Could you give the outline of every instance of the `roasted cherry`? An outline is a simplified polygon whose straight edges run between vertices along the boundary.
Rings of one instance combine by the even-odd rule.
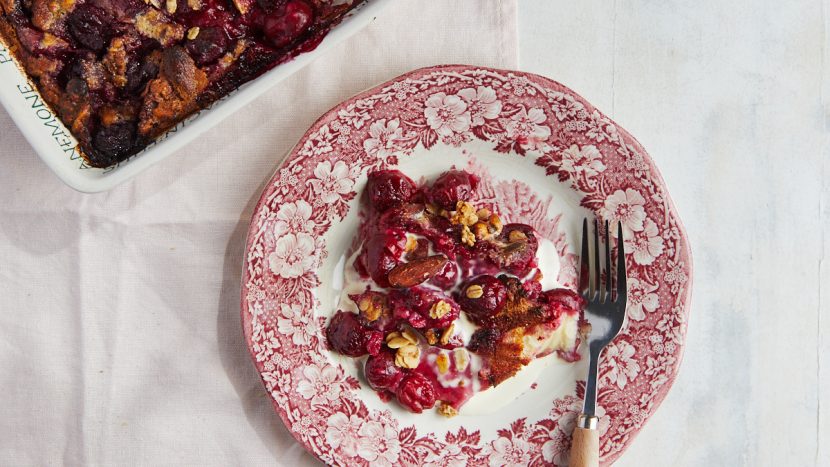
[[[285,3],[285,0],[257,0],[257,4],[267,13],[274,11],[277,7]]]
[[[432,185],[427,194],[429,201],[438,206],[449,211],[455,210],[458,201],[466,201],[470,199],[477,186],[479,179],[476,175],[467,172],[455,170],[444,172]]]
[[[95,134],[92,141],[93,145],[97,151],[108,158],[115,160],[129,154],[133,146],[135,134],[135,124],[130,122],[123,122],[106,126],[102,126]]]
[[[455,284],[458,277],[458,265],[453,261],[448,261],[440,272],[434,276],[429,281],[429,283],[443,289],[451,289]]]
[[[85,80],[78,78],[72,78],[68,80],[66,87],[66,92],[71,96],[78,98],[84,98],[88,93],[88,85]]]
[[[375,331],[370,331],[367,338],[366,343],[366,350],[370,356],[375,356],[380,353],[382,346],[384,342],[383,337],[383,333]]]
[[[424,232],[430,222],[424,217],[424,206],[421,204],[413,204],[407,203],[399,206],[395,206],[385,211],[379,217],[377,225],[379,229],[406,229],[409,231],[419,233]]]
[[[356,357],[370,353],[368,348],[373,341],[373,337],[376,342],[381,333],[369,329],[360,322],[358,315],[350,312],[338,311],[331,320],[326,330],[327,339],[330,347],[332,350],[347,356]],[[380,342],[377,342],[377,348],[380,348]]]
[[[426,234],[431,242],[433,248],[436,252],[441,253],[453,260],[456,258],[456,248],[457,244],[455,243],[454,236],[448,234],[444,231],[436,229],[436,224],[433,220],[430,224],[430,228],[437,230],[428,230]]]
[[[372,291],[367,288],[364,292],[357,294],[350,294],[349,297],[358,308],[360,316],[365,320],[367,326],[372,329],[384,332],[388,332],[394,330],[396,324],[391,315],[391,310],[385,293],[377,291]]]
[[[282,11],[278,9],[274,14],[267,15],[264,21],[263,28],[265,34],[274,46],[278,47],[282,47],[287,45],[299,37],[309,27],[313,20],[314,14],[312,7],[304,1],[300,0],[289,0]]]
[[[364,368],[364,372],[368,382],[371,387],[376,390],[388,390],[395,391],[404,375],[401,369],[394,364],[395,357],[393,353],[387,351],[383,351],[374,356],[369,357],[366,362]]]
[[[74,39],[83,47],[96,52],[100,52],[108,45],[109,41],[113,34],[113,30],[107,15],[104,11],[88,4],[84,4],[77,7],[73,12],[68,15],[66,22],[69,32]]]
[[[433,407],[436,401],[435,389],[432,383],[428,378],[417,372],[413,372],[405,376],[397,388],[396,393],[399,403],[412,412],[416,413],[420,413],[425,409],[429,409]]]
[[[522,289],[524,296],[530,299],[536,299],[542,291],[542,286],[540,282],[536,280],[528,280],[522,284]]]
[[[390,291],[388,298],[395,318],[406,320],[413,327],[417,329],[434,328],[446,328],[457,319],[460,313],[460,307],[452,298],[439,291],[420,286],[407,289],[397,289]]]
[[[388,273],[397,266],[402,255],[406,244],[406,235],[403,231],[389,229],[384,232],[373,235],[367,242],[361,255],[360,259],[366,271],[377,284],[382,287],[389,287]]]
[[[201,29],[198,35],[192,40],[187,41],[185,48],[198,66],[202,67],[211,64],[223,56],[226,52],[228,48],[228,38],[225,32],[220,28],[212,28],[207,28]]]
[[[484,355],[490,355],[494,353],[501,336],[500,332],[497,329],[488,327],[483,327],[476,330],[471,337],[467,347],[470,351]]]
[[[126,71],[127,82],[125,86],[125,91],[130,94],[135,95],[141,94],[149,81],[158,75],[159,69],[157,65],[149,60],[142,62],[131,60],[127,64],[127,73]]]
[[[482,275],[472,279],[463,285],[458,295],[458,302],[462,309],[468,316],[473,321],[477,323],[485,323],[503,309],[507,299],[507,291],[503,283],[497,278],[491,275]]]
[[[407,176],[397,170],[383,170],[373,172],[368,175],[367,188],[368,197],[371,204],[378,211],[384,211],[391,207],[403,204],[409,201],[417,189],[415,183]]]
[[[531,226],[524,224],[508,224],[503,227],[501,238],[505,245],[500,254],[500,259],[501,267],[510,273],[520,277],[526,276],[532,269],[536,267],[536,255],[538,248],[538,241],[535,230]]]
[[[540,300],[552,307],[556,315],[563,313],[563,312],[572,314],[581,312],[585,305],[585,300],[582,296],[571,290],[567,289],[556,289],[547,291],[541,293]]]

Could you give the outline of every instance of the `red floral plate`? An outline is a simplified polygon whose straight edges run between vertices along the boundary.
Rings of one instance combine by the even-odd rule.
[[[323,328],[336,309],[347,255],[354,247],[359,196],[369,170],[395,167],[414,178],[433,177],[452,166],[476,172],[482,177],[479,197],[499,203],[507,222],[526,222],[552,242],[560,257],[559,282],[573,284],[582,217],[593,214],[624,224],[628,254],[629,288],[628,321],[622,332],[606,350],[601,361],[598,400],[603,465],[618,458],[668,392],[678,370],[684,341],[693,268],[686,236],[657,169],[638,141],[569,89],[547,78],[524,73],[465,66],[445,66],[417,70],[356,96],[328,112],[309,129],[264,190],[253,217],[248,236],[242,295],[242,323],[249,348],[276,410],[297,440],[324,462],[335,465],[566,465],[573,426],[580,407],[588,359],[572,364],[553,362],[518,398],[489,414],[459,415],[448,420],[433,413],[411,414],[394,404],[385,404],[361,380],[355,361],[327,351]]]

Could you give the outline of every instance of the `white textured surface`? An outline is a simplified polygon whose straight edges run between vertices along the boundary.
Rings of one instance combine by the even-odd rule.
[[[272,408],[243,341],[239,315],[239,289],[245,233],[260,190],[287,151],[320,115],[347,97],[417,67],[442,63],[467,63],[516,68],[516,0],[469,0],[446,3],[396,0],[371,26],[236,114],[184,150],[110,192],[84,196],[64,186],[35,155],[4,111],[0,110],[0,294],[0,466],[87,465],[295,465],[316,463],[292,438]]]
[[[661,407],[616,466],[830,466],[830,281],[830,141],[826,127],[830,119],[830,55],[828,49],[830,2],[819,0],[656,1],[590,0],[582,2],[522,0],[520,11],[520,68],[557,79],[591,101],[639,139],[661,170],[690,237],[695,266],[692,306],[685,355],[678,379]]]
[[[476,0],[452,3],[455,13],[440,19],[439,2],[410,1],[385,13],[377,23],[340,49],[348,58],[336,73],[322,60],[174,157],[109,193],[85,197],[65,187],[37,159],[3,111],[0,115],[0,364],[0,465],[194,463],[224,465],[253,465],[310,463],[271,410],[240,338],[237,300],[243,238],[255,197],[268,174],[316,116],[353,93],[415,67],[447,61],[513,67],[511,24],[490,38],[459,34],[457,29],[492,31],[505,19]],[[830,466],[830,401],[819,396],[830,392],[830,259],[820,260],[830,248],[830,49],[827,45],[830,7],[825,0],[733,1],[520,0],[521,69],[550,76],[573,88],[638,137],[660,167],[691,239],[695,265],[694,295],[685,357],[678,380],[668,397],[617,466]],[[509,15],[512,2],[501,2]]]

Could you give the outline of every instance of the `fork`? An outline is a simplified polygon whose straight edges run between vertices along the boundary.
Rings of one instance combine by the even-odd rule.
[[[595,467],[599,465],[599,443],[598,420],[595,414],[597,394],[598,363],[601,352],[619,333],[624,323],[627,297],[627,284],[622,224],[618,222],[617,251],[616,297],[613,293],[611,271],[611,246],[609,240],[609,223],[605,220],[604,251],[605,286],[603,291],[601,279],[602,273],[600,266],[599,223],[595,219],[593,240],[594,248],[593,268],[590,267],[589,252],[588,223],[587,217],[583,222],[580,276],[580,292],[587,302],[585,312],[586,318],[591,326],[588,342],[590,358],[582,412],[573,433],[569,467]]]

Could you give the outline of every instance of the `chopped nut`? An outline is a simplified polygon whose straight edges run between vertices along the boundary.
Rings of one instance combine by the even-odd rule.
[[[41,40],[41,45],[45,48],[63,49],[68,47],[68,44],[62,39],[48,32],[44,32],[43,38]]]
[[[503,248],[502,253],[506,257],[516,252],[520,252],[526,250],[528,246],[527,242],[521,241],[509,243]]]
[[[398,349],[395,358],[395,365],[404,368],[410,368],[408,369],[416,368],[420,362],[420,349],[417,345],[409,344]]]
[[[187,37],[189,40],[193,40],[198,36],[200,32],[200,28],[198,27],[194,27],[189,29],[187,33]]]
[[[491,236],[488,226],[483,222],[479,221],[473,226],[472,230],[477,240],[482,240],[487,238]]]
[[[443,300],[439,300],[433,304],[429,312],[429,316],[434,319],[439,319],[443,317],[451,311],[452,309],[451,305],[447,302]]]
[[[387,335],[386,339],[386,343],[389,348],[395,349],[399,349],[417,343],[417,337],[407,330],[403,333],[397,332],[392,332]]]
[[[436,255],[414,260],[404,263],[400,263],[391,270],[388,275],[389,282],[392,287],[401,288],[406,288],[415,286],[427,280],[442,270],[448,260],[446,256],[442,255]]]
[[[168,47],[181,40],[185,32],[184,27],[174,22],[160,11],[156,9],[149,9],[135,16],[135,22],[136,28],[142,35],[159,41],[163,46]]]
[[[239,12],[245,15],[253,8],[256,3],[256,0],[233,0],[233,4],[235,5]]]
[[[417,344],[418,342],[418,338],[416,334],[412,331],[409,329],[407,329],[402,332],[402,336],[411,343],[413,344]]]
[[[380,318],[382,314],[382,307],[372,305],[368,310],[366,310],[363,314],[367,321],[373,322]]]
[[[497,214],[492,214],[488,221],[492,230],[492,233],[496,234],[500,233],[503,227],[502,222],[500,218]]]
[[[395,337],[387,341],[387,346],[392,349],[399,349],[405,346],[411,345],[411,343],[406,339],[402,337]]]
[[[197,11],[201,10],[203,5],[202,4],[201,0],[187,0],[188,5],[192,10]]]
[[[166,11],[171,15],[176,13],[177,9],[177,0],[166,0]]]
[[[483,296],[483,288],[477,284],[473,284],[467,288],[465,293],[468,298],[474,299],[479,298]]]
[[[450,219],[451,223],[456,224],[461,224],[467,226],[473,225],[479,220],[474,206],[468,202],[462,201],[458,201],[456,210]]]
[[[415,250],[417,248],[418,244],[417,238],[415,236],[407,235],[407,241],[405,247],[405,251],[407,252],[411,252]]]
[[[449,363],[450,363],[448,355],[442,352],[437,355],[436,360],[436,365],[440,374],[446,374],[449,369]]]
[[[365,296],[358,301],[358,308],[362,315],[370,322],[372,322],[380,318],[384,310],[384,306],[380,303],[376,303],[371,297]]]
[[[491,215],[491,213],[489,209],[485,208],[481,208],[476,213],[480,221],[481,220],[488,220]]]
[[[444,209],[438,206],[428,202],[425,206],[427,212],[431,214],[448,218],[450,217],[450,213]]]
[[[122,88],[127,85],[128,80],[126,75],[128,67],[127,40],[120,37],[116,37],[111,41],[107,52],[102,61],[102,62],[113,82],[117,86]]]
[[[445,328],[441,335],[439,340],[440,344],[445,345],[448,343],[453,334],[455,325],[456,324],[452,323],[446,328]]]
[[[250,45],[249,41],[243,40],[238,40],[235,45],[233,51],[227,53],[220,59],[219,64],[222,69],[226,69],[232,65],[235,61]]]
[[[425,336],[427,340],[427,342],[431,345],[435,345],[438,341],[438,337],[433,329],[430,329],[425,332]]]
[[[509,241],[512,242],[516,242],[528,239],[525,233],[519,230],[514,230],[509,233]]]
[[[454,350],[454,357],[456,369],[458,371],[464,371],[469,363],[469,359],[468,354],[466,348],[461,347]]]
[[[461,238],[462,243],[471,247],[475,245],[476,238],[472,231],[471,231],[467,225],[462,225]]]
[[[443,416],[450,418],[455,416],[459,413],[455,408],[445,402],[441,401],[441,402],[438,406],[437,411]]]

